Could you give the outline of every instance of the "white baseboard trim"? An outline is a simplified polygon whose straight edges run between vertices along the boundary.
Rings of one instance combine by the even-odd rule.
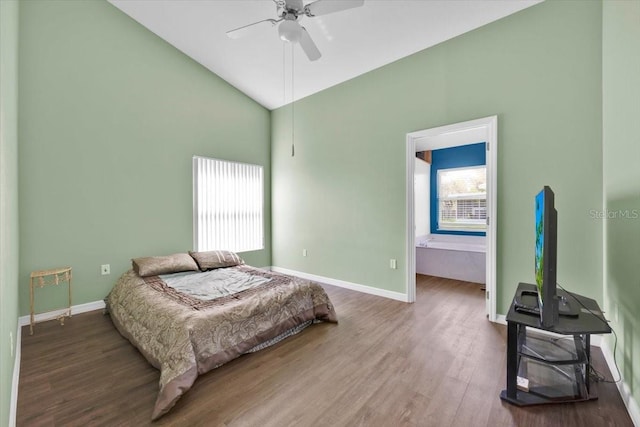
[[[16,334],[16,339],[14,357],[14,364],[12,380],[8,427],[15,427],[16,425],[18,390],[21,356],[21,326],[18,324]]]
[[[299,277],[305,279],[327,284],[352,290],[360,292],[388,298],[404,302],[408,302],[408,297],[406,293],[395,292],[350,282],[302,272],[296,271],[274,266],[272,266],[271,270],[284,274]]]
[[[73,315],[106,308],[103,300],[99,300],[83,304],[75,305],[71,307],[71,314]],[[60,309],[48,312],[35,314],[35,321],[39,322],[56,319],[57,317],[66,313],[68,309]],[[27,315],[19,317],[18,322],[19,326],[25,326],[30,324],[30,315]]]
[[[597,347],[601,347],[602,343],[603,343],[603,339],[602,335],[592,334],[590,340],[591,345]],[[559,338],[567,335],[558,334],[551,332],[543,330],[537,329],[532,329],[537,333],[541,335],[550,336],[548,337]],[[507,325],[506,319],[506,315],[499,314],[496,318],[496,323]]]
[[[616,384],[619,391],[620,395],[635,426],[640,427],[640,406],[631,393],[629,385],[624,381],[620,381]],[[601,347],[604,357],[611,372],[614,377],[617,375],[616,363],[612,352],[607,343],[603,340]]]

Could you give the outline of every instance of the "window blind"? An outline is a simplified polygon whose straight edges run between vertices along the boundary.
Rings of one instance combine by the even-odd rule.
[[[263,170],[262,166],[194,156],[193,160],[194,218],[194,246],[196,251],[225,250],[240,252],[264,249],[263,226]]]
[[[444,169],[437,171],[438,179],[438,229],[445,230],[476,231],[486,230],[486,166],[481,166],[457,168]]]

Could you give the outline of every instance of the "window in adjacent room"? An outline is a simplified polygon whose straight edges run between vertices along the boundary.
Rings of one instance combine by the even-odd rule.
[[[262,166],[194,156],[193,161],[194,232],[194,246],[196,251],[225,250],[241,252],[264,249],[263,228],[263,170]]]
[[[486,165],[460,168],[442,169],[437,171],[438,211],[438,230],[480,232],[486,231]]]

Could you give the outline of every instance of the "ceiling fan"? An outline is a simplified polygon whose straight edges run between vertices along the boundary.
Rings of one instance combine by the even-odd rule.
[[[292,43],[299,43],[309,60],[314,61],[320,58],[321,54],[319,50],[304,27],[298,22],[303,16],[312,17],[324,15],[362,6],[365,0],[317,0],[304,6],[303,0],[273,0],[277,7],[277,15],[280,19],[267,19],[250,24],[228,31],[226,35],[234,40],[259,31],[266,27],[275,27],[279,22],[278,32],[281,39]]]

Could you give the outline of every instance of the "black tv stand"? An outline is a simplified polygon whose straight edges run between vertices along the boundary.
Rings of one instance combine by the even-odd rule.
[[[538,300],[538,296],[537,287],[533,290],[527,289],[522,289],[518,288],[513,303],[516,311],[523,313],[540,316],[540,310]],[[560,316],[578,317],[580,312],[580,306],[571,294],[562,290],[558,290],[556,298],[558,299],[558,310]]]
[[[577,317],[561,316],[553,327],[544,327],[539,316],[517,311],[515,298],[506,317],[508,327],[507,336],[507,367],[506,389],[500,393],[501,399],[518,406],[524,406],[551,403],[583,401],[597,399],[597,391],[590,383],[589,376],[591,359],[590,354],[590,334],[609,334],[611,331],[596,301],[576,294],[570,294],[570,298],[576,298],[573,302],[581,308]],[[574,339],[560,339],[527,333],[527,328],[531,328],[563,335],[570,336]],[[537,294],[535,285],[519,283],[516,295],[528,295],[532,292]],[[519,379],[527,379],[527,385],[518,384]]]

